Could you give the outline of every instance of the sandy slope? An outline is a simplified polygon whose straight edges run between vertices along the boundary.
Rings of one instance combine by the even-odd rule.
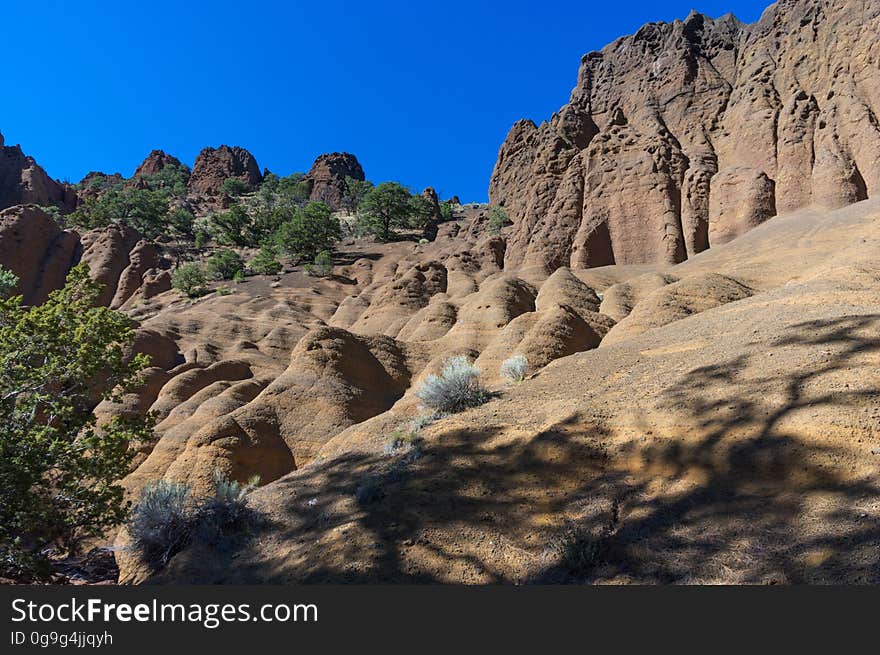
[[[522,582],[573,579],[561,566],[555,542],[569,521],[594,536],[602,546],[595,565],[573,577],[596,582],[880,582],[880,405],[880,202],[869,201],[831,213],[807,211],[773,220],[737,240],[665,271],[681,279],[711,271],[736,279],[756,291],[754,295],[645,332],[633,338],[558,360],[481,408],[442,420],[425,430],[421,457],[383,455],[381,445],[390,422],[379,417],[351,429],[348,449],[339,444],[323,458],[256,492],[255,501],[274,525],[240,550],[219,557],[192,550],[179,555],[156,581],[249,582],[330,581]]]

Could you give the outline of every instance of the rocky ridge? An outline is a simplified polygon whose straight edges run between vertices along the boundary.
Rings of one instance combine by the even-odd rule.
[[[490,185],[491,201],[505,206],[516,227],[507,247],[507,266],[532,266],[547,272],[559,266],[589,267],[613,264],[678,263],[749,230],[774,215],[811,205],[833,209],[877,195],[880,187],[880,6],[869,0],[783,0],[769,7],[757,23],[746,26],[730,14],[715,20],[694,12],[683,21],[649,24],[601,50],[584,55],[569,103],[541,126],[527,120],[515,123],[500,150]]]

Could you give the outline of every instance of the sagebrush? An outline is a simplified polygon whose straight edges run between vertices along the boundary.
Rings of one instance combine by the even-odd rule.
[[[138,554],[143,562],[153,570],[158,570],[164,567],[172,557],[189,543],[192,534],[193,516],[190,500],[191,487],[184,484],[162,481],[158,481],[144,488],[141,498],[133,512],[129,527],[132,547]]]
[[[500,375],[514,382],[521,382],[525,379],[528,369],[528,361],[526,357],[522,355],[514,355],[503,362],[500,367]]]
[[[240,536],[248,533],[259,524],[260,514],[250,507],[247,496],[259,483],[259,477],[254,477],[245,484],[227,478],[219,471],[214,472],[214,495],[200,500],[192,499],[190,485],[163,481],[151,484],[144,488],[141,498],[133,512],[129,525],[132,549],[151,570],[158,571],[165,567],[172,557],[183,549],[195,539],[214,548],[223,548]]]
[[[439,376],[430,374],[416,393],[417,397],[429,408],[438,412],[449,413],[459,412],[469,408],[478,406],[488,401],[490,394],[480,381],[480,371],[466,356],[457,356],[449,359],[444,365]]]

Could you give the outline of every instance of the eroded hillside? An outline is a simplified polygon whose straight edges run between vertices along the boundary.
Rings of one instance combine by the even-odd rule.
[[[461,583],[573,581],[558,548],[573,525],[601,545],[594,567],[580,581],[623,583],[878,583],[880,540],[880,436],[877,425],[880,391],[877,245],[880,241],[880,205],[869,201],[833,212],[809,210],[770,220],[745,236],[675,267],[598,269],[583,274],[606,298],[633,297],[635,309],[613,329],[630,328],[612,343],[557,360],[520,385],[494,385],[499,397],[479,408],[443,419],[424,429],[420,455],[384,453],[388,432],[419,411],[406,396],[389,411],[344,430],[327,442],[312,463],[255,492],[254,501],[270,517],[271,529],[230,558],[198,550],[179,555],[159,580],[182,582],[434,582]],[[653,309],[650,326],[636,320],[643,302]]]
[[[262,485],[248,497],[266,521],[257,532],[229,549],[187,548],[158,573],[146,569],[129,550],[126,530],[111,536],[123,582],[209,583],[320,582],[582,582],[643,583],[880,582],[879,366],[880,122],[880,8],[873,2],[782,0],[753,25],[695,14],[670,24],[651,24],[584,58],[570,102],[547,123],[518,122],[502,146],[489,190],[494,207],[450,202],[445,215],[432,188],[419,196],[431,212],[424,224],[383,241],[349,232],[337,241],[327,274],[315,275],[303,257],[278,262],[278,274],[249,274],[196,298],[172,288],[172,274],[186,258],[205,257],[195,238],[147,237],[120,220],[92,229],[72,229],[38,205],[87,206],[108,189],[148,189],[171,170],[180,188],[167,201],[197,222],[236,205],[245,213],[270,177],[242,147],[205,148],[191,170],[163,151],[152,152],[131,179],[94,173],[74,188],[52,182],[20,149],[5,147],[0,220],[0,264],[15,271],[26,304],[41,304],[79,261],[106,287],[99,303],[123,311],[138,322],[133,350],[152,357],[142,385],[119,402],[96,405],[98,418],[152,414],[157,424],[122,482],[131,501],[155,480],[184,483],[198,495],[211,493],[216,473],[241,482],[258,475]],[[488,403],[461,413],[428,417],[417,391],[453,355],[474,361],[490,394]],[[366,177],[355,157],[337,152],[319,157],[308,174],[289,180],[304,203],[320,199],[348,222],[357,210],[346,194]],[[515,384],[500,374],[501,363],[515,354],[526,358],[529,375]],[[253,257],[256,241],[236,250]]]

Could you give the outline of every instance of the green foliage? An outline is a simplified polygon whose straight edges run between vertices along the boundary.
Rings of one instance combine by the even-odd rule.
[[[511,222],[504,208],[500,207],[493,207],[489,214],[489,229],[492,234],[499,234],[502,228],[510,224]]]
[[[44,205],[39,207],[39,209],[50,216],[57,223],[63,227],[66,223],[66,218],[60,207],[56,205]]]
[[[359,180],[346,175],[344,189],[341,204],[343,208],[350,212],[355,212],[366,195],[373,187],[372,181],[364,180]]]
[[[282,265],[277,259],[277,252],[274,246],[268,245],[262,247],[252,260],[248,264],[249,269],[254,273],[260,275],[277,275],[282,269]]]
[[[0,265],[0,300],[5,299],[12,295],[18,284],[19,278],[11,271]]]
[[[194,238],[194,216],[189,210],[183,207],[175,207],[169,211],[166,220],[169,232],[181,238]]]
[[[238,204],[233,204],[227,211],[211,216],[210,221],[213,231],[221,243],[243,247],[251,245],[252,239],[252,221],[245,208]]]
[[[225,179],[221,185],[221,192],[230,197],[238,197],[250,191],[249,185],[243,180],[237,177],[230,177]]]
[[[111,176],[100,173],[90,175],[89,179],[77,185],[80,190],[89,191],[96,193],[100,193],[111,190],[121,190],[125,184],[124,180],[117,176]]]
[[[204,272],[198,264],[194,263],[188,263],[180,266],[175,269],[172,274],[172,287],[179,290],[191,298],[196,298],[203,295],[207,292],[206,284],[207,280]]]
[[[333,263],[332,256],[329,251],[323,250],[315,256],[313,264],[307,266],[307,272],[312,275],[319,277],[327,277],[332,273]]]
[[[99,427],[92,410],[100,399],[115,400],[138,384],[140,371],[150,363],[146,356],[127,357],[124,352],[134,337],[133,322],[122,313],[95,306],[102,287],[91,280],[86,264],[73,267],[63,289],[53,292],[42,306],[25,307],[18,295],[0,300],[0,500],[0,567],[8,576],[25,577],[38,574],[44,561],[40,552],[51,543],[72,550],[80,539],[99,535],[125,520],[128,510],[122,487],[115,482],[127,474],[133,453],[130,443],[150,438],[151,420],[115,420]]]
[[[395,229],[408,228],[417,226],[424,221],[424,204],[418,200],[414,200],[409,191],[399,183],[393,182],[384,182],[369,190],[364,196],[359,206],[358,215],[358,224],[364,232],[371,234],[384,241],[392,239],[395,234]]]
[[[194,245],[196,249],[200,249],[204,248],[210,238],[209,233],[205,229],[201,227],[197,227],[194,231]]]
[[[160,192],[167,197],[170,196],[181,198],[186,196],[187,192],[187,185],[190,175],[189,168],[182,164],[167,163],[160,171],[153,175],[142,177],[142,180],[151,190]]]
[[[210,278],[216,280],[232,280],[236,274],[243,271],[244,267],[244,263],[241,257],[235,251],[227,249],[223,249],[216,252],[207,262],[207,273]]]
[[[246,275],[244,269],[239,269],[233,274],[232,281],[236,283],[241,283],[245,281]]]
[[[263,201],[263,202],[270,203],[277,192],[280,181],[279,176],[270,172],[266,172],[264,176],[258,191],[257,197]]]
[[[421,444],[422,440],[420,432],[421,428],[415,420],[408,424],[399,426],[388,435],[385,442],[384,449],[384,453],[388,455],[397,454],[404,451],[410,451],[417,447]]]
[[[169,208],[167,198],[163,193],[146,189],[124,188],[120,190],[112,189],[95,198],[88,198],[85,203],[69,216],[69,220],[72,224],[91,229],[110,225],[114,223],[122,223],[134,228],[147,238],[152,239],[166,232],[168,226],[167,215]]]
[[[448,201],[440,202],[440,221],[450,221],[455,219],[454,207],[452,203]]]
[[[197,516],[197,533],[199,538],[210,545],[219,546],[233,536],[248,532],[256,525],[258,517],[248,502],[248,495],[259,486],[260,476],[253,476],[245,484],[226,478],[220,470],[215,470],[214,475],[215,494],[204,500],[199,508]]]
[[[296,211],[296,206],[284,203],[280,204],[275,203],[271,205],[260,204],[253,208],[250,215],[251,219],[248,229],[248,237],[249,245],[262,244],[273,236],[282,224],[292,219]]]
[[[303,205],[309,202],[311,187],[309,183],[304,179],[306,177],[301,173],[295,173],[286,177],[280,178],[276,191],[280,201],[291,203],[298,205]]]
[[[434,217],[434,204],[422,195],[415,194],[410,197],[409,203],[410,207],[410,215],[408,221],[408,227],[421,229],[427,225]]]
[[[319,202],[312,202],[294,211],[291,220],[283,223],[275,234],[274,241],[279,250],[288,256],[312,259],[322,251],[330,251],[342,235],[340,223],[326,204]]]

